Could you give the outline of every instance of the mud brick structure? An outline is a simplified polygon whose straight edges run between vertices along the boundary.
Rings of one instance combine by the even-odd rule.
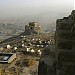
[[[75,75],[75,10],[73,10],[71,14],[72,15],[67,16],[69,17],[65,17],[62,19],[58,19],[56,22],[56,43],[57,57],[58,61],[57,62],[57,75]]]
[[[36,34],[40,33],[41,29],[40,30],[40,25],[39,25],[35,22],[30,22],[28,26],[27,24],[25,27],[25,33],[29,35],[30,34]]]

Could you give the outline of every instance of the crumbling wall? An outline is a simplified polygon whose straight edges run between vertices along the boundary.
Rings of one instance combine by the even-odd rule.
[[[56,46],[57,52],[58,60],[57,64],[58,62],[57,67],[57,75],[75,75],[75,11],[74,9],[69,17],[65,17],[62,19],[58,19],[56,23]]]

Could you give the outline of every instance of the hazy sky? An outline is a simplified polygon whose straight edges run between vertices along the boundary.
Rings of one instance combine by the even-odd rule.
[[[27,18],[26,21],[29,20],[30,21],[31,20],[35,20],[35,19],[41,22],[45,22],[46,24],[46,21],[49,25],[48,21],[49,22],[51,21],[54,22],[53,19],[61,18],[65,16],[68,16],[74,8],[74,0],[0,0],[0,18]]]
[[[29,15],[34,15],[39,14],[43,12],[48,12],[49,11],[54,12],[58,12],[62,11],[63,12],[67,12],[73,9],[74,4],[74,0],[0,0],[0,17],[2,17],[6,16],[7,18],[7,16],[11,17],[15,17],[13,16],[17,17]]]

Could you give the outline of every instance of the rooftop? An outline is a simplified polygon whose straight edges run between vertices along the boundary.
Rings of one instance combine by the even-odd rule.
[[[15,53],[0,53],[0,63],[7,63],[8,61]]]

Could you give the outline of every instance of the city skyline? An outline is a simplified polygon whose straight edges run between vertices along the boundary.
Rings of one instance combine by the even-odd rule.
[[[0,0],[0,19],[4,19],[8,20],[12,19],[16,20],[14,19],[19,20],[21,20],[22,22],[22,20],[27,22],[28,23],[30,21],[36,21],[45,26],[46,27],[48,25],[55,25],[55,22],[57,18],[62,18],[64,16],[68,16],[70,13],[74,8],[74,0]]]

